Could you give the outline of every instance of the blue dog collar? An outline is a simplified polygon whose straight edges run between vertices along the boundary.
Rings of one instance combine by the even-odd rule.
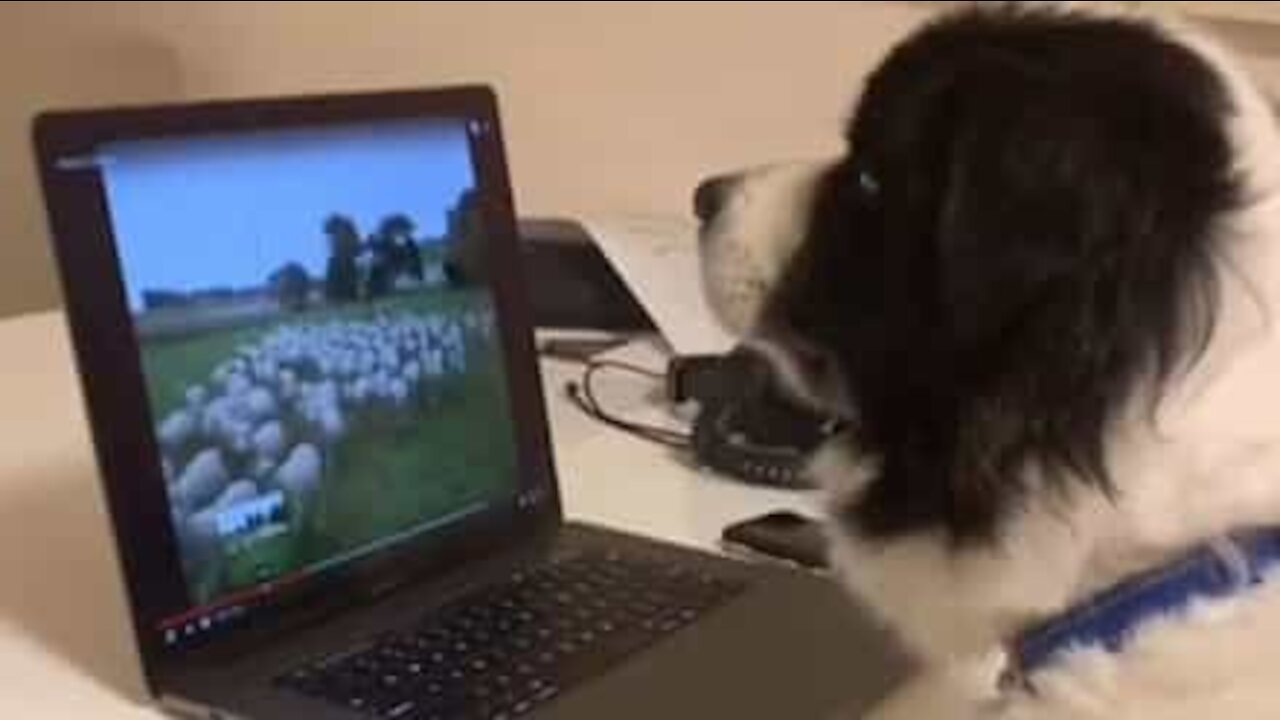
[[[1065,652],[1090,648],[1101,648],[1111,652],[1119,651],[1143,623],[1184,609],[1197,600],[1223,598],[1260,584],[1270,569],[1280,564],[1280,527],[1246,531],[1200,546],[1174,562],[1133,578],[1023,633],[1009,647],[1009,665],[1001,684],[1024,683],[1038,671],[1053,663]]]

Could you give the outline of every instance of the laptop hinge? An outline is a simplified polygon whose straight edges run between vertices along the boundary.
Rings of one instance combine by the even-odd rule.
[[[194,720],[245,720],[237,715],[190,700],[171,695],[164,694],[159,696],[158,700],[160,707],[170,715],[180,718],[190,718]]]

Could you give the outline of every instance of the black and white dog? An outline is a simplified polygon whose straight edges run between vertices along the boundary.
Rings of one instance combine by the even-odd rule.
[[[935,668],[880,711],[905,718],[1280,718],[1280,582],[1266,573],[1280,549],[1280,375],[1280,135],[1267,100],[1231,57],[1212,42],[1171,20],[1042,3],[971,7],[936,19],[898,44],[868,79],[846,132],[847,152],[836,160],[761,168],[705,182],[696,193],[708,296],[723,321],[772,360],[786,386],[800,399],[846,420],[848,429],[816,453],[811,473],[828,491],[834,558],[841,578]]]

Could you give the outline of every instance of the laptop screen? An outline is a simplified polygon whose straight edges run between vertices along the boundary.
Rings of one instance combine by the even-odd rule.
[[[210,608],[235,608],[238,599],[324,571],[434,531],[510,499],[518,490],[516,440],[493,299],[479,262],[483,235],[471,138],[472,121],[432,119],[110,143],[99,147],[95,157],[138,347],[189,608],[165,627],[170,644],[210,625]]]

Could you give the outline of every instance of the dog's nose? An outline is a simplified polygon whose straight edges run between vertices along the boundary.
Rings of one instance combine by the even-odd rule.
[[[700,221],[705,223],[711,220],[718,214],[729,194],[735,181],[735,175],[719,175],[707,179],[701,182],[695,190],[693,198],[693,207],[695,215]]]

